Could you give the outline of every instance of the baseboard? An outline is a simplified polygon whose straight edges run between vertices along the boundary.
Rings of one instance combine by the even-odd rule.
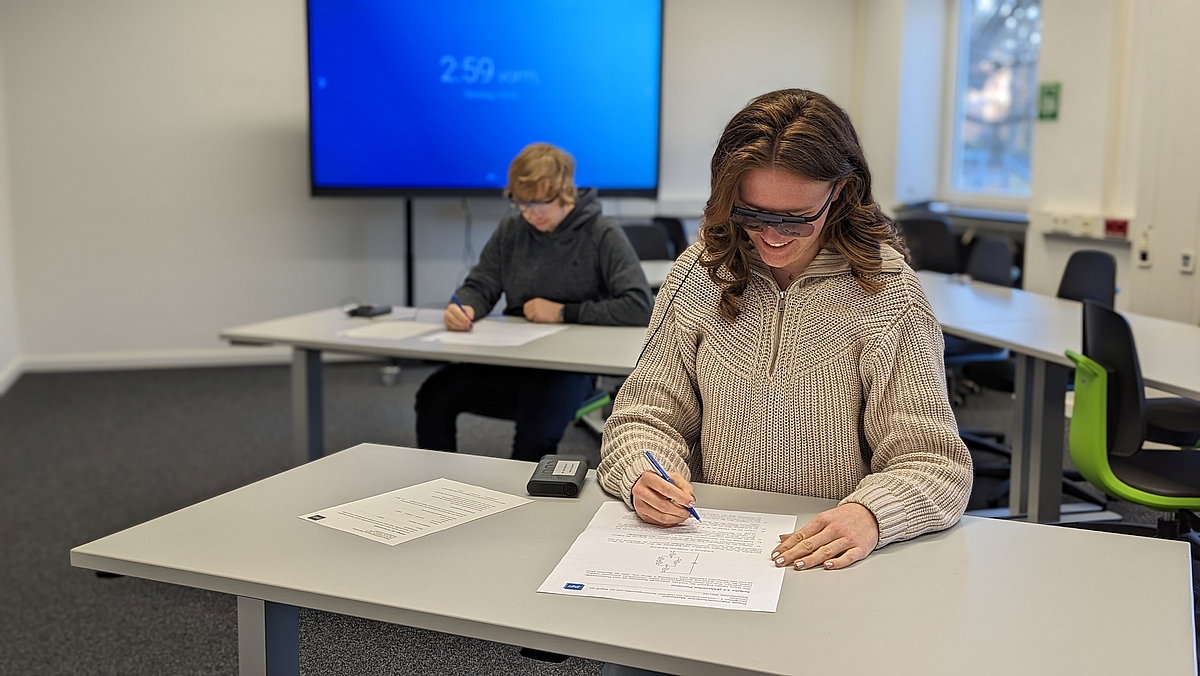
[[[0,396],[3,396],[14,383],[18,380],[22,373],[22,360],[19,356],[13,358],[9,364],[0,367]]]
[[[180,368],[244,366],[288,364],[292,359],[292,349],[285,346],[248,347],[232,346],[223,348],[143,351],[99,352],[25,355],[20,361],[21,370],[27,373]],[[375,359],[370,357],[324,353],[324,361],[354,361]]]

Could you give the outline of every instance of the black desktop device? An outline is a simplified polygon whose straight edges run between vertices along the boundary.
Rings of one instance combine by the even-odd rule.
[[[574,455],[546,455],[538,464],[527,485],[528,494],[536,496],[577,497],[584,482],[588,469],[588,462],[586,456]]]
[[[359,304],[346,311],[347,315],[353,317],[366,317],[370,318],[390,313],[392,309],[390,305],[374,304]]]

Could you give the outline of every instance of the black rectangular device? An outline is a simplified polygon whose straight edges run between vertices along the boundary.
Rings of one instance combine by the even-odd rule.
[[[370,318],[390,313],[392,309],[390,305],[374,304],[359,304],[346,311],[348,316],[355,317],[366,317]]]
[[[576,497],[582,488],[588,469],[587,457],[578,455],[546,455],[538,464],[527,485],[528,494],[536,496]]]

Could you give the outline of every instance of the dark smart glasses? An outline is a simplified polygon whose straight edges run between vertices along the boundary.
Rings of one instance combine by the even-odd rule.
[[[749,231],[759,232],[768,227],[774,228],[782,235],[792,237],[807,237],[812,235],[814,231],[813,223],[821,218],[830,204],[836,187],[835,183],[823,205],[817,213],[811,216],[792,216],[756,210],[736,205],[732,207],[730,217],[733,223]]]

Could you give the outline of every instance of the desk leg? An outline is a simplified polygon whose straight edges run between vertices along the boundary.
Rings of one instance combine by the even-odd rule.
[[[1035,366],[1034,391],[1035,395],[1029,470],[1028,521],[1041,523],[1052,523],[1060,521],[1064,441],[1065,395],[1069,369],[1061,365],[1039,360]]]
[[[1028,522],[1050,523],[1060,521],[1065,405],[1064,401],[1067,381],[1068,369],[1064,366],[1022,355],[1018,359],[1016,390],[1018,395],[1017,412],[1020,433],[1014,441],[1010,496],[1010,512],[1015,513],[1026,512]]]
[[[322,457],[324,452],[324,437],[321,351],[295,348],[293,358],[292,371],[293,430],[295,451],[297,455],[297,465]]]
[[[1016,401],[1012,433],[1010,437],[1012,454],[1010,468],[1009,514],[1014,516],[1026,513],[1028,508],[1029,473],[1032,421],[1032,408],[1035,397],[1032,390],[1034,364],[1036,360],[1029,356],[1018,354],[1014,386]]]
[[[299,676],[299,615],[297,607],[238,596],[239,676]]]

